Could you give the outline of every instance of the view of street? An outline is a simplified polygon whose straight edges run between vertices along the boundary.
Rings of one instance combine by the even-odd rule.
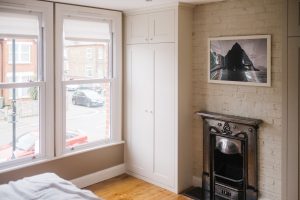
[[[0,146],[7,144],[12,142],[13,134],[13,124],[11,120],[12,118],[10,114],[11,110],[11,107],[7,105],[7,106],[2,109],[0,109],[0,133],[1,135]],[[36,115],[28,117],[20,117],[18,110],[20,108],[21,102],[17,101],[17,114],[16,133],[16,137],[28,132],[37,132],[39,129],[39,119],[38,115]],[[35,105],[38,106],[38,104]]]
[[[77,105],[73,105],[72,102],[72,97],[73,91],[68,91],[67,100],[67,107],[66,126],[67,130],[76,130],[83,134],[86,134],[88,137],[88,141],[91,142],[98,140],[101,140],[106,139],[107,135],[108,135],[105,130],[110,131],[106,129],[106,103],[102,106],[89,107]]]
[[[106,128],[106,115],[105,104],[102,106],[89,107],[78,105],[72,105],[72,96],[75,91],[68,91],[67,98],[67,107],[66,124],[67,130],[76,131],[83,134],[87,135],[88,139],[88,142],[104,139],[110,134],[105,132],[110,130]],[[34,116],[26,117],[17,117],[16,130],[17,137],[26,133],[31,132],[37,132],[39,129],[39,119],[38,114]],[[1,135],[0,146],[7,144],[12,142],[12,136],[13,132],[12,130],[13,125],[10,121],[9,116],[0,118],[0,125]],[[0,116],[6,115],[4,109],[0,109]],[[18,107],[17,110],[18,113]]]

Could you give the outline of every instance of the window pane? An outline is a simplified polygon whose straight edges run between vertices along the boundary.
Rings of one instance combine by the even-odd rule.
[[[92,42],[76,41],[66,40],[64,48],[66,53],[64,63],[64,80],[75,80],[90,79],[109,78],[109,46],[107,42]],[[99,59],[99,49],[103,49],[102,55],[103,59]],[[89,66],[88,73],[86,69],[88,65]]]
[[[66,148],[71,148],[78,145],[85,144],[92,142],[99,141],[108,142],[110,139],[110,83],[103,83],[101,84],[93,84],[71,85],[67,85],[66,96],[66,144]]]
[[[3,89],[0,89],[0,128],[1,132],[0,137],[0,162],[27,157],[33,157],[39,154],[40,150],[39,143],[40,145],[39,138],[39,129],[40,125],[39,120],[39,88],[35,87],[29,88]],[[21,92],[20,96],[16,95]]]
[[[38,71],[38,55],[37,53],[40,28],[39,19],[38,15],[31,13],[12,13],[5,11],[1,10],[0,13],[0,56],[0,83],[22,82],[37,81],[38,79],[37,73]],[[27,79],[25,80],[22,78],[12,76],[13,72],[20,73],[27,73]]]
[[[89,79],[96,79],[109,78],[110,70],[110,65],[109,61],[110,57],[109,53],[111,36],[110,23],[106,22],[86,20],[64,19],[64,67],[63,71],[64,75],[64,80]],[[89,66],[89,69],[86,69],[86,66]]]
[[[0,38],[0,52],[3,52],[0,55],[0,67],[2,70],[0,73],[0,83],[24,82],[28,82],[37,81],[38,75],[38,58],[37,51],[38,45],[36,39],[22,39],[4,38]],[[1,29],[0,32],[1,35]],[[13,47],[14,44],[14,49]]]

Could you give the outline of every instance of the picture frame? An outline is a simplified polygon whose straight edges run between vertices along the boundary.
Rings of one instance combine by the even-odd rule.
[[[208,43],[209,50],[208,53],[208,83],[228,84],[258,86],[262,86],[271,87],[271,35],[253,35],[251,36],[219,37],[209,38]]]

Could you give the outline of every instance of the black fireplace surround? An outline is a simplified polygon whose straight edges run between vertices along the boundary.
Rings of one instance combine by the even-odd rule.
[[[208,200],[258,200],[258,180],[257,157],[257,133],[259,125],[263,122],[260,120],[221,114],[208,112],[197,112],[197,114],[203,118],[203,172],[202,179],[203,199]]]

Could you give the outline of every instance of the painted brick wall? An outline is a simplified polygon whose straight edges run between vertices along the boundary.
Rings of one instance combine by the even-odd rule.
[[[193,111],[203,110],[247,117],[262,119],[264,122],[259,132],[259,190],[260,199],[281,200],[281,147],[282,125],[282,77],[281,79],[282,65],[281,51],[282,43],[282,0],[227,0],[224,2],[197,6],[194,11],[193,62]],[[272,35],[272,87],[260,87],[231,85],[211,84],[207,84],[208,42],[208,37],[251,35],[256,34],[268,34]],[[202,172],[202,120],[194,119],[193,125],[194,157],[194,176],[201,177]]]

